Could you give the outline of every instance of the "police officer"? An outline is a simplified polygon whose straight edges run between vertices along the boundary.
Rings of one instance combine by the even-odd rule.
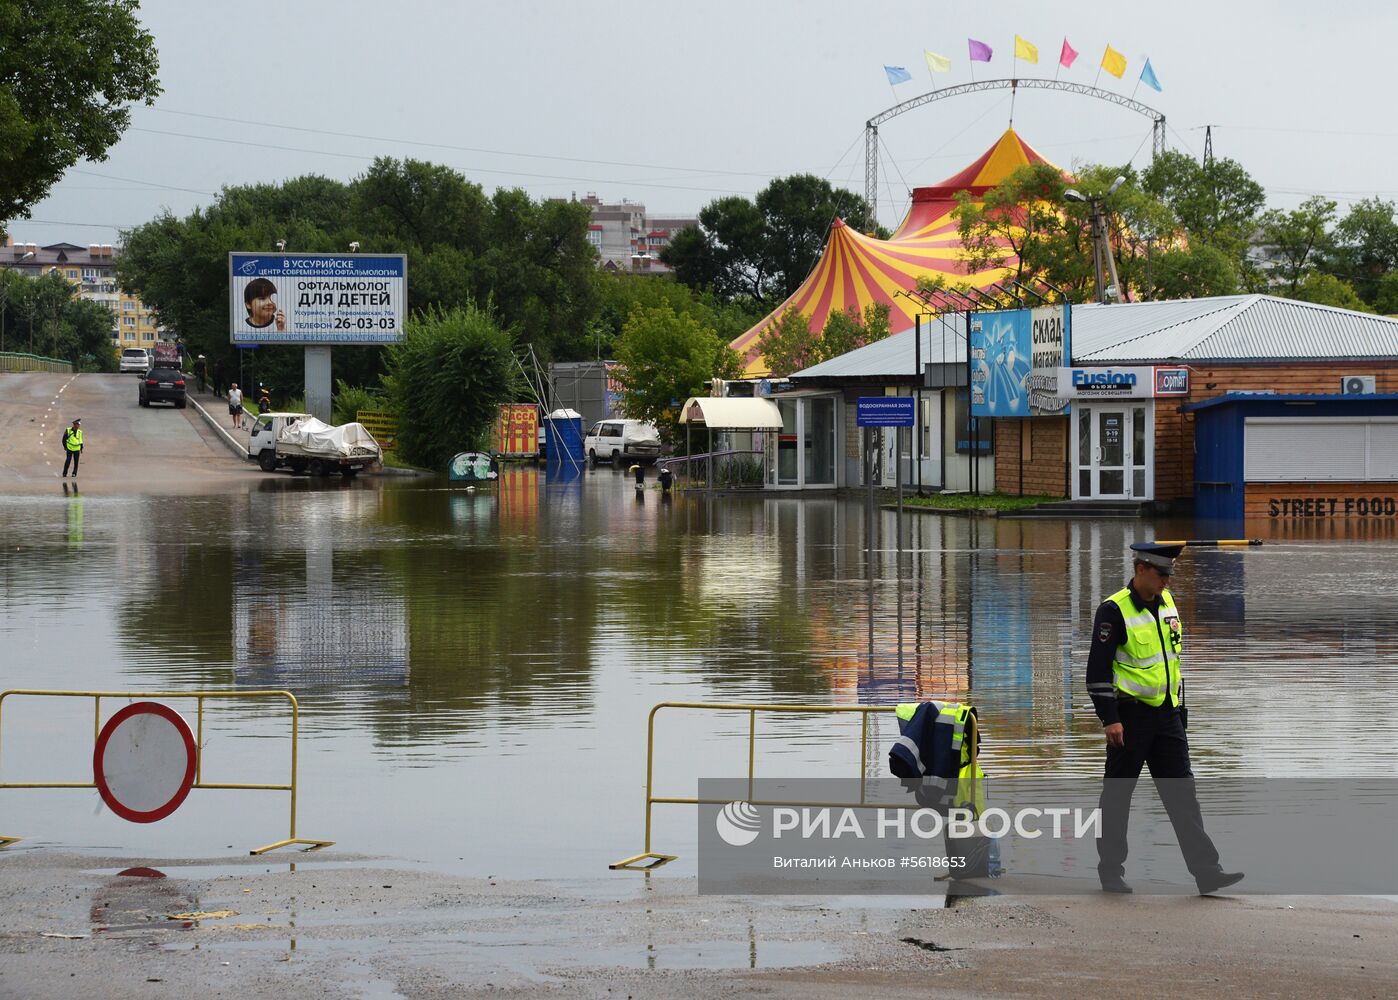
[[[1148,767],[1200,894],[1209,894],[1243,879],[1243,872],[1222,872],[1217,852],[1203,825],[1189,759],[1181,670],[1182,628],[1179,613],[1167,586],[1182,545],[1133,544],[1133,578],[1125,588],[1107,598],[1096,612],[1086,673],[1088,690],[1105,731],[1107,750],[1101,805],[1103,834],[1098,840],[1099,876],[1104,892],[1131,893],[1123,877],[1127,848],[1126,833],[1131,797],[1143,765]]]
[[[80,419],[74,419],[70,427],[64,429],[62,440],[65,457],[64,466],[60,478],[66,478],[71,464],[73,478],[77,479],[80,458],[84,442]]]

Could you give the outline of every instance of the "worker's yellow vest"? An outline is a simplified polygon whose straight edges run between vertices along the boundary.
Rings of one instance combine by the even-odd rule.
[[[83,445],[83,433],[81,429],[74,430],[70,428],[65,434],[64,439],[65,448],[69,451],[77,452],[81,450]]]
[[[1126,641],[1115,650],[1113,668],[1113,683],[1116,690],[1150,706],[1159,707],[1169,693],[1173,705],[1179,705],[1182,632],[1178,611],[1168,590],[1162,591],[1159,623],[1150,610],[1137,610],[1128,589],[1123,589],[1107,598],[1120,608],[1126,627]]]

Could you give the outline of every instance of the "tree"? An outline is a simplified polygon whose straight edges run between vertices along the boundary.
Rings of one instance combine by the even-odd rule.
[[[811,328],[808,318],[794,307],[788,307],[775,322],[769,325],[757,340],[757,347],[773,375],[788,375],[809,367],[816,362],[817,345],[820,339]]]
[[[872,302],[865,307],[862,316],[857,308],[852,306],[843,311],[832,311],[827,318],[827,322],[815,347],[813,363],[818,363],[841,356],[859,348],[886,338],[890,331],[889,324],[890,308],[887,304]]]
[[[26,213],[78,159],[102,160],[129,125],[130,103],[152,103],[161,90],[156,77],[158,60],[153,38],[138,23],[136,0],[67,0],[61,3],[8,3],[0,14],[0,158],[0,226]]]
[[[1398,314],[1398,271],[1393,271],[1384,276],[1377,284],[1374,307],[1377,312],[1384,315],[1391,315]]]
[[[1350,284],[1333,275],[1318,271],[1311,271],[1304,278],[1290,297],[1305,301],[1363,312],[1373,312],[1372,308],[1362,300]]]
[[[1238,278],[1232,258],[1224,251],[1204,241],[1183,246],[1171,246],[1154,255],[1151,264],[1153,288],[1151,294],[1153,298],[1171,299],[1229,295],[1238,291]]]
[[[1173,212],[1191,243],[1205,242],[1220,249],[1237,264],[1244,260],[1261,211],[1265,206],[1265,191],[1236,160],[1225,158],[1212,160],[1207,167],[1181,151],[1169,150],[1155,157],[1141,175],[1145,191],[1157,198]]]
[[[813,175],[802,174],[773,180],[753,200],[733,195],[712,201],[700,211],[697,230],[681,230],[662,253],[661,260],[674,269],[678,279],[692,287],[712,290],[723,302],[744,296],[769,306],[790,296],[809,274],[818,259],[833,221],[838,217],[860,230],[877,227],[865,199]]]
[[[471,306],[448,310],[433,309],[408,322],[403,341],[388,349],[388,371],[384,379],[385,390],[398,417],[399,445],[405,460],[427,468],[443,470],[455,452],[480,448],[496,418],[499,404],[510,401],[516,389],[516,369],[509,335],[483,310]]]
[[[1026,284],[1044,277],[1063,287],[1081,288],[1088,273],[1081,262],[1084,254],[1091,256],[1090,234],[1084,239],[1086,214],[1080,205],[1063,199],[1067,184],[1058,169],[1048,164],[1032,164],[1019,167],[1002,182],[978,199],[968,192],[959,192],[954,212],[963,249],[963,265],[967,274],[995,269],[1010,268],[1010,278]]]
[[[1333,243],[1328,228],[1335,218],[1337,203],[1321,196],[1312,196],[1291,212],[1273,208],[1264,214],[1261,221],[1261,244],[1271,252],[1274,262],[1270,268],[1286,285],[1285,295],[1294,298],[1301,282],[1331,250]]]
[[[687,397],[703,392],[704,382],[714,378],[735,378],[741,371],[741,360],[714,331],[701,325],[692,315],[680,314],[667,304],[650,308],[638,308],[629,318],[617,343],[616,355],[620,366],[616,374],[624,395],[624,410],[628,416],[654,422],[666,440],[675,441],[679,407]]]
[[[1395,219],[1395,203],[1371,197],[1355,203],[1335,227],[1333,235],[1333,250],[1323,266],[1329,273],[1348,282],[1365,302],[1375,304],[1381,279],[1398,269],[1398,223]]]
[[[638,307],[649,308],[667,304],[678,313],[693,315],[700,325],[713,329],[726,344],[746,331],[761,318],[761,311],[745,298],[722,303],[712,291],[692,288],[670,276],[607,271],[598,268],[595,273],[595,296],[598,303],[597,311],[590,321],[585,344],[579,346],[574,357],[580,360],[587,357],[610,358],[614,356],[615,343],[632,312]]]

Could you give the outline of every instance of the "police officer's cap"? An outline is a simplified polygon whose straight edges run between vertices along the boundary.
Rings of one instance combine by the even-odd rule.
[[[1144,562],[1158,569],[1161,573],[1168,575],[1172,573],[1174,560],[1179,556],[1184,546],[1179,544],[1171,545],[1164,545],[1153,543],[1144,542],[1132,544],[1133,561]]]

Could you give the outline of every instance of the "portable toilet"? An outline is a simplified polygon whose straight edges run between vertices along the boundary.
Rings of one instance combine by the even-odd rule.
[[[547,472],[550,477],[569,478],[580,474],[584,465],[582,415],[573,409],[556,409],[545,418],[547,437]]]

